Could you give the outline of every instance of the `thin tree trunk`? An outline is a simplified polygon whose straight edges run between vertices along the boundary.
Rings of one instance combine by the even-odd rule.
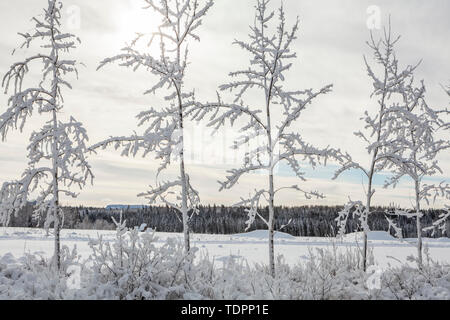
[[[58,170],[57,163],[58,157],[57,142],[55,137],[54,139],[52,149],[52,155],[53,177],[53,184],[54,218],[55,218],[54,225],[55,240],[54,257],[57,270],[59,271],[61,266],[60,245],[60,238],[61,222],[59,208],[59,199],[58,174]],[[53,113],[53,129],[56,133],[57,127],[57,120],[56,111],[54,108]]]
[[[363,226],[363,231],[364,235],[363,240],[363,271],[367,271],[367,264],[368,242],[368,236],[367,231],[368,221],[370,213],[371,199],[373,194],[372,185],[374,170],[375,166],[375,162],[376,161],[372,160],[372,164],[370,173],[369,174],[369,178],[367,194],[366,209],[367,210],[366,223],[367,225]],[[373,159],[374,159],[376,158],[377,152],[375,152],[374,155]]]
[[[414,177],[413,177],[415,184],[416,215],[417,239],[418,263],[419,269],[422,269],[423,264],[422,249],[422,229],[421,222],[420,193],[420,181],[417,170],[416,165],[414,168]],[[413,157],[415,164],[417,161],[417,155],[416,142],[414,136],[414,131],[412,129],[411,134],[413,145],[413,151],[414,149]]]
[[[366,207],[367,212],[366,221],[367,225],[363,228],[364,233],[363,246],[363,270],[366,271],[367,269],[367,264],[368,242],[367,236],[368,221],[370,213],[371,200],[373,195],[372,185],[373,181],[373,177],[375,172],[376,159],[379,151],[379,147],[376,147],[374,151],[372,159],[371,166],[368,176],[368,185]],[[387,93],[386,87],[388,79],[388,71],[385,66],[384,72],[383,93],[382,97],[380,101],[379,121],[379,127],[377,131],[377,142],[379,142],[381,137],[381,127],[383,115],[383,111],[385,107],[385,101]]]
[[[266,106],[267,126],[268,148],[270,165],[269,172],[269,218],[268,222],[269,242],[269,260],[270,272],[273,278],[275,276],[275,270],[274,247],[274,186],[273,165],[274,163],[272,135],[271,132],[271,124],[270,107],[271,95],[273,83],[273,77],[270,83],[269,89],[266,93]]]
[[[273,75],[272,77],[269,86],[267,86],[267,77],[264,77],[265,98],[266,106],[266,130],[268,141],[269,163],[270,167],[269,172],[269,215],[268,226],[269,256],[269,263],[270,273],[272,277],[275,277],[275,269],[274,246],[274,188],[273,165],[274,158],[273,155],[273,147],[271,129],[270,102],[271,103],[273,83]],[[264,38],[264,23],[265,22],[261,21],[261,25],[262,39]],[[264,74],[267,74],[267,68],[265,64],[263,66]],[[274,71],[276,68],[277,62],[275,62]],[[263,56],[265,56],[265,52],[263,51]]]
[[[59,271],[61,266],[60,244],[60,240],[61,220],[59,209],[59,197],[58,174],[58,142],[56,136],[54,136],[52,144],[52,160],[53,178],[53,182],[54,220],[55,245],[54,252],[54,257],[57,270]],[[56,108],[57,92],[57,88],[54,84],[53,97],[55,105],[52,113],[53,115],[53,127],[54,135],[56,135],[57,127],[58,126],[57,119]],[[53,78],[55,82],[57,78],[56,64],[54,67],[54,76]]]
[[[368,241],[368,236],[367,231],[365,226],[363,229],[364,236],[363,234],[363,271],[365,272],[367,269],[367,261]],[[366,221],[368,224],[368,217],[370,213],[371,197],[371,186],[372,182],[370,178],[369,185],[369,187],[367,197],[366,207],[367,209],[367,221]]]
[[[379,147],[376,147],[373,154],[370,170],[368,176],[368,185],[366,207],[367,212],[366,221],[367,226],[364,226],[363,231],[364,235],[363,240],[363,270],[366,271],[367,269],[368,238],[367,230],[368,226],[368,221],[370,213],[371,200],[373,195],[372,185],[373,181],[373,177],[375,172],[376,159],[379,151]],[[377,141],[380,142],[381,132],[381,127],[384,107],[386,95],[386,90],[385,89],[380,104],[379,122],[379,126],[377,134]],[[384,86],[386,88],[387,79],[388,76],[387,69],[385,69]]]
[[[415,182],[416,202],[416,216],[417,236],[417,241],[418,261],[418,265],[420,269],[421,269],[423,265],[422,252],[422,237],[421,216],[420,208],[419,189],[419,182],[416,178]]]
[[[274,163],[272,135],[271,132],[271,124],[270,107],[271,95],[273,83],[273,77],[270,83],[269,88],[266,92],[266,106],[267,128],[268,147],[269,157],[269,196],[269,218],[268,222],[269,244],[269,264],[271,276],[275,278],[275,270],[274,247],[274,186],[273,165]]]
[[[177,92],[178,102],[179,119],[180,135],[180,172],[182,187],[182,212],[183,230],[185,247],[185,251],[188,252],[190,251],[190,235],[189,228],[188,205],[188,188],[185,169],[184,154],[184,122],[183,115],[182,92],[182,84],[172,80],[175,88]],[[180,40],[180,18],[177,21],[177,40],[178,44],[177,49],[177,63],[180,68],[181,45]]]
[[[184,240],[186,253],[190,251],[190,239],[188,210],[187,201],[187,188],[186,184],[187,184],[185,172],[184,161],[184,157],[183,152],[181,152],[180,157],[181,157],[180,162],[180,169],[182,184],[182,214],[183,226]]]
[[[180,150],[180,172],[182,188],[182,205],[181,212],[182,210],[183,231],[184,235],[185,251],[188,252],[190,251],[190,235],[189,228],[188,205],[188,201],[187,197],[188,189],[185,169],[184,152],[184,132],[183,113],[183,109],[181,95],[181,89],[175,83],[175,87],[177,91],[179,107],[178,109],[179,113],[180,140],[179,144]]]
[[[55,217],[54,228],[55,237],[54,244],[54,254],[55,264],[58,271],[60,270],[61,266],[61,262],[60,243],[60,232],[61,228],[60,224],[59,213],[56,213]],[[58,211],[58,209],[55,210]]]
[[[53,180],[53,189],[54,219],[55,217],[54,223],[55,243],[54,254],[55,264],[58,271],[59,271],[61,266],[60,241],[61,219],[59,209],[59,197],[58,174],[58,142],[56,136],[56,132],[58,128],[57,115],[56,106],[57,108],[58,86],[57,84],[58,80],[58,68],[57,64],[59,59],[58,50],[55,46],[54,28],[53,13],[52,13],[52,19],[50,23],[52,25],[51,32],[53,50],[55,50],[55,59],[53,63],[53,71],[52,96],[54,105],[53,106],[52,118],[54,135],[52,145],[52,158]],[[52,11],[55,9],[53,4]]]
[[[273,172],[273,168],[270,169],[269,182],[269,237],[269,260],[270,272],[273,278],[274,276],[275,278],[275,270],[274,247],[274,185]]]

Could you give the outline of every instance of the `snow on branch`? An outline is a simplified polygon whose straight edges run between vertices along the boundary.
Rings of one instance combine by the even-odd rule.
[[[348,218],[352,215],[355,217],[357,217],[363,230],[370,231],[368,224],[368,215],[369,213],[365,205],[360,201],[350,201],[345,204],[343,209],[338,212],[338,217],[335,219],[337,223],[338,229],[338,235],[341,237],[345,235],[347,224]]]
[[[441,198],[445,199],[450,200],[450,184],[449,184],[444,181],[443,181],[437,185],[433,184],[422,184],[422,188],[419,192],[419,198],[425,200],[428,205],[429,205],[431,201],[435,202],[436,198],[440,197]]]
[[[248,207],[248,208],[244,209],[248,216],[248,220],[245,222],[246,226],[246,231],[248,231],[255,220],[258,216],[268,227],[269,225],[268,221],[257,211],[259,210],[261,197],[266,196],[264,195],[268,192],[267,191],[262,189],[260,190],[255,190],[255,194],[249,198],[245,199],[241,197],[241,201],[235,204],[234,206],[237,207],[241,206]]]
[[[297,191],[303,194],[305,198],[309,200],[313,198],[319,199],[323,199],[325,198],[324,194],[323,194],[318,191],[306,191],[302,189],[297,185],[293,185],[291,186],[285,187],[281,187],[275,190],[274,193],[275,194],[276,194],[280,191],[284,190],[288,190],[288,189]]]
[[[394,221],[387,216],[385,217],[388,222],[388,233],[391,229],[392,228],[394,230],[396,238],[400,239],[404,238],[403,237],[402,229],[399,227],[397,225]]]
[[[26,200],[23,200],[22,195],[23,195],[20,191],[21,187],[21,183],[17,181],[13,182],[5,182],[0,190],[0,225],[4,226],[8,226],[10,221],[11,216],[17,214],[20,209],[26,204]]]
[[[351,155],[346,152],[347,153],[341,153],[339,156],[340,161],[340,165],[341,165],[339,169],[335,171],[334,175],[332,179],[334,180],[336,179],[347,170],[356,169],[361,170],[366,176],[370,176],[369,175],[365,168],[357,162],[353,161]]]
[[[322,164],[326,167],[328,159],[338,160],[341,159],[341,151],[328,147],[322,149],[305,142],[299,133],[290,133],[288,134],[284,134],[279,137],[280,145],[283,151],[279,153],[278,159],[273,162],[274,167],[279,161],[286,160],[291,168],[299,178],[303,179],[304,174],[300,170],[300,163],[296,158],[296,156],[300,156],[303,161],[307,161],[312,168]]]
[[[214,3],[212,0],[206,1],[202,7],[198,0],[163,0],[159,1],[149,0],[144,0],[147,4],[146,9],[150,8],[159,13],[163,20],[158,32],[152,33],[152,36],[159,36],[168,40],[176,47],[181,46],[188,36],[198,41],[200,40],[199,36],[194,32],[202,25],[202,20]],[[169,48],[168,51],[175,50]]]
[[[181,213],[183,213],[183,208],[179,205],[171,200],[170,198],[173,197],[177,200],[181,200],[177,188],[180,188],[182,185],[182,181],[180,178],[179,180],[167,182],[158,183],[157,187],[150,186],[150,190],[139,194],[138,197],[145,197],[150,203],[154,203],[155,201],[159,200],[171,207],[177,210]],[[187,174],[186,178],[188,186],[187,194],[188,202],[188,206],[187,211],[193,213],[198,213],[198,207],[200,204],[200,198],[198,192],[194,189],[190,183],[190,179]]]
[[[247,124],[242,127],[240,131],[244,132],[250,129],[261,130],[267,130],[267,128],[263,121],[258,115],[263,111],[257,110],[254,111],[247,107],[241,104],[224,104],[221,100],[219,93],[218,96],[218,103],[204,103],[204,104],[197,102],[196,105],[189,109],[188,114],[193,120],[202,121],[206,115],[212,113],[209,119],[208,126],[212,127],[216,130],[225,125],[227,120],[228,120],[231,125],[240,117],[244,115],[248,116],[250,120]]]
[[[286,128],[287,128],[297,119],[298,119],[302,111],[305,109],[307,105],[312,103],[312,100],[320,95],[325,94],[331,92],[333,86],[334,85],[330,84],[315,92],[311,90],[300,91],[293,93],[277,92],[277,96],[279,97],[284,108],[285,119],[278,128],[278,132],[277,137],[281,137],[284,133]],[[306,94],[306,98],[302,99],[294,97],[297,95],[301,95]]]
[[[160,77],[159,81],[155,85],[145,92],[145,94],[154,93],[159,89],[165,86],[170,89],[174,82],[180,84],[184,69],[180,68],[178,64],[171,61],[167,58],[163,57],[162,61],[155,59],[148,54],[140,53],[131,47],[127,47],[122,49],[125,53],[117,55],[113,57],[104,59],[100,64],[97,69],[98,70],[111,63],[119,62],[119,66],[130,67],[135,71],[142,67],[146,68],[148,70],[153,74]]]
[[[433,222],[432,226],[424,228],[423,230],[426,231],[432,231],[432,236],[434,236],[436,231],[436,230],[440,230],[444,236],[447,232],[446,224],[450,221],[450,206],[446,206],[446,207],[437,220]]]

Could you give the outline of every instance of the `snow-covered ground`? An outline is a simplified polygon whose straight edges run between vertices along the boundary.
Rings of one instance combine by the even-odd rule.
[[[192,234],[192,244],[200,249],[200,254],[207,254],[219,263],[230,256],[238,258],[243,257],[250,263],[268,263],[267,230],[258,230],[247,233],[234,235],[218,235]],[[275,253],[283,255],[287,263],[294,264],[308,258],[308,250],[318,248],[330,248],[334,245],[340,250],[344,250],[361,247],[361,233],[348,234],[342,239],[315,237],[297,237],[284,233],[276,233],[275,238]],[[53,252],[53,236],[40,229],[22,228],[0,228],[0,256],[11,252],[15,257],[20,257],[27,253],[37,253],[50,257]],[[414,243],[415,239],[405,239],[401,241],[396,239],[385,232],[376,231],[369,234],[369,245],[373,250],[376,263],[383,269],[389,264],[394,266],[407,261],[407,256],[416,254]],[[88,243],[89,239],[97,239],[100,234],[104,240],[113,240],[116,231],[78,230],[63,230],[61,236],[62,244],[71,248],[76,245],[78,253],[84,258],[88,258],[91,252]],[[424,243],[429,249],[430,256],[433,260],[450,263],[450,238],[431,239],[425,238]],[[182,234],[157,232],[158,242],[162,244],[167,238],[174,237],[182,238]]]

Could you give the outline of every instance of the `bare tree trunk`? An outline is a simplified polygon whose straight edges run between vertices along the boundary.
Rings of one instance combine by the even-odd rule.
[[[186,253],[190,251],[190,239],[188,210],[187,201],[187,187],[186,183],[187,183],[186,179],[184,163],[184,158],[183,151],[180,155],[181,159],[180,160],[180,170],[182,182],[182,216],[183,226],[184,240]]]
[[[423,265],[422,248],[422,229],[421,222],[420,193],[420,182],[416,165],[414,168],[414,177],[413,177],[415,184],[415,197],[416,203],[415,207],[416,211],[416,217],[417,237],[417,241],[418,261],[418,266],[421,270]],[[416,142],[414,138],[414,130],[412,130],[411,133],[413,144],[414,151],[413,156],[414,162],[417,163],[417,155]]]
[[[373,194],[372,185],[374,171],[375,165],[375,161],[373,160],[371,166],[371,170],[369,174],[369,178],[367,194],[367,199],[366,206],[367,214],[365,218],[366,219],[366,223],[367,225],[363,226],[364,237],[363,238],[363,271],[367,271],[367,264],[368,242],[368,234],[367,234],[368,221],[370,213],[371,199]],[[374,155],[373,159],[374,159],[376,158],[377,152],[375,152]]]
[[[366,272],[367,268],[368,238],[367,230],[368,228],[368,223],[370,212],[371,201],[373,194],[372,184],[373,182],[373,177],[376,169],[375,168],[377,157],[379,151],[379,147],[376,147],[373,154],[370,170],[368,176],[368,185],[366,206],[367,214],[365,218],[366,225],[362,227],[364,232],[363,247],[363,270]],[[385,100],[387,95],[387,91],[386,87],[388,79],[388,70],[386,66],[384,70],[383,94],[380,102],[379,120],[378,118],[379,126],[377,133],[377,142],[380,142],[381,134],[381,128],[383,115],[383,111],[385,108]]]
[[[273,278],[274,276],[275,278],[275,270],[274,247],[274,189],[273,168],[270,169],[269,182],[269,237],[269,260],[270,272]]]
[[[421,218],[420,205],[419,190],[420,190],[419,186],[419,182],[416,178],[415,183],[416,203],[416,216],[417,236],[417,240],[418,260],[418,267],[421,269],[423,265],[422,250],[422,233]]]
[[[270,272],[273,278],[275,276],[275,270],[274,247],[274,184],[273,168],[274,160],[274,154],[273,146],[271,130],[271,124],[270,107],[271,95],[273,83],[273,77],[270,83],[269,89],[266,93],[266,105],[267,127],[268,146],[269,158],[269,163],[270,167],[269,172],[269,218],[268,222],[269,244],[269,262]]]
[[[185,251],[188,252],[190,251],[190,239],[188,209],[188,194],[189,190],[188,188],[185,169],[184,154],[184,126],[182,96],[182,84],[173,81],[175,89],[176,89],[178,98],[179,123],[180,131],[180,172],[182,187],[182,212],[183,230],[185,247]],[[177,29],[177,42],[179,43],[177,47],[177,63],[180,67],[181,44],[179,36],[180,32],[180,21],[178,18],[176,27]]]
[[[58,271],[60,270],[61,266],[61,262],[60,243],[60,230],[61,230],[59,214],[58,209],[56,209],[57,213],[55,214],[54,231],[55,235],[54,246],[54,254],[55,264]]]
[[[55,264],[58,271],[60,270],[61,264],[60,245],[60,241],[61,219],[59,209],[59,198],[58,175],[58,168],[57,163],[58,157],[57,142],[55,137],[53,142],[52,149],[52,156],[53,178],[53,185],[54,217],[55,219],[54,223],[55,243],[54,254]],[[57,123],[56,108],[53,111],[53,130],[56,131],[57,129]]]
[[[366,228],[364,226],[363,231],[363,271],[365,272],[367,269],[367,260],[368,242],[368,236]],[[368,211],[368,215],[369,213],[370,203],[371,201],[370,196],[368,196],[366,207]],[[368,217],[367,215],[367,219],[368,221]]]
[[[53,110],[52,114],[53,118],[52,120],[53,124],[54,138],[52,144],[52,153],[53,185],[53,189],[54,219],[55,217],[54,226],[55,240],[54,257],[57,270],[59,271],[61,266],[60,241],[61,219],[59,209],[59,197],[58,174],[58,142],[56,136],[56,132],[58,128],[57,113],[58,83],[58,50],[55,46],[55,42],[53,12],[55,9],[55,5],[53,3],[51,25],[52,25],[51,34],[53,49],[55,52],[55,56],[53,64],[53,79],[52,88]]]
[[[188,205],[188,188],[185,169],[184,152],[184,131],[183,112],[183,108],[181,94],[181,88],[178,87],[176,83],[174,83],[175,87],[177,91],[179,108],[178,107],[179,114],[180,140],[179,144],[180,150],[180,172],[182,188],[182,212],[183,230],[185,247],[185,251],[188,252],[190,251],[190,235],[189,228]]]

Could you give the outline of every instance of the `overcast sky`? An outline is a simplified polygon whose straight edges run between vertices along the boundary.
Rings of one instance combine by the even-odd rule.
[[[293,89],[318,88],[330,83],[334,84],[333,92],[316,100],[294,126],[308,142],[324,147],[328,145],[346,150],[363,163],[370,161],[362,143],[352,133],[361,129],[363,124],[359,119],[366,109],[374,110],[374,102],[369,98],[372,88],[363,63],[363,54],[373,57],[365,44],[369,34],[368,21],[376,22],[379,9],[381,26],[385,25],[390,13],[394,33],[401,34],[402,38],[397,47],[397,55],[402,66],[424,60],[416,73],[416,80],[424,79],[427,87],[427,99],[430,106],[443,107],[448,106],[448,99],[439,84],[450,83],[450,43],[448,39],[450,27],[450,2],[446,0],[421,1],[301,0],[284,0],[289,25],[293,24],[296,16],[300,16],[300,30],[295,45],[298,58],[288,75],[286,86]],[[80,69],[79,79],[72,80],[73,90],[65,90],[64,116],[72,115],[86,126],[92,144],[112,135],[128,135],[135,129],[137,113],[163,103],[160,97],[142,94],[155,83],[155,77],[143,71],[136,72],[112,65],[96,72],[97,66],[103,58],[113,56],[133,37],[134,31],[152,31],[158,23],[151,11],[140,9],[142,0],[73,0],[64,2],[68,18],[65,22],[66,30],[78,35],[83,42],[72,55],[87,66]],[[190,44],[190,63],[185,86],[196,90],[197,100],[213,100],[218,86],[228,81],[228,72],[248,66],[249,56],[231,42],[235,39],[247,39],[248,27],[254,20],[254,0],[216,0],[198,32],[202,41]],[[90,157],[95,176],[94,185],[84,189],[76,200],[64,199],[62,203],[101,206],[113,203],[144,204],[144,200],[135,196],[154,183],[158,163],[152,158],[123,158],[113,150],[106,150]],[[232,204],[262,184],[267,184],[265,176],[255,174],[246,176],[231,190],[218,193],[218,180],[222,180],[227,170],[233,167],[225,135],[213,137],[199,125],[188,125],[188,146],[196,157],[195,161],[189,161],[187,168],[192,182],[199,192],[203,203]],[[276,203],[282,205],[322,204],[327,205],[342,204],[350,197],[354,200],[362,199],[366,182],[360,173],[352,172],[335,181],[331,180],[335,167],[330,166],[313,171],[305,167],[310,181],[301,184],[304,188],[318,190],[327,195],[325,200],[306,200],[296,193],[288,192],[277,196]],[[31,31],[31,17],[42,12],[47,0],[0,1],[0,74],[4,74],[12,63],[28,54],[36,53],[34,49],[25,50],[12,56],[11,51],[21,42],[17,32]],[[13,132],[6,142],[0,143],[0,182],[18,178],[26,167],[26,147],[29,136],[43,121],[35,113],[23,133]],[[395,203],[404,206],[412,206],[413,192],[407,180],[395,190],[383,190],[381,186],[384,176],[376,178],[375,204]],[[278,172],[276,180],[278,186],[302,183],[283,167]],[[432,181],[450,180],[450,151],[439,157],[445,175],[437,176]],[[6,109],[8,95],[0,94],[0,112]],[[176,167],[169,169],[163,178],[168,179],[176,175]],[[281,1],[273,0],[271,6],[277,6]],[[376,37],[381,31],[374,29]],[[248,102],[256,99],[250,96]]]

